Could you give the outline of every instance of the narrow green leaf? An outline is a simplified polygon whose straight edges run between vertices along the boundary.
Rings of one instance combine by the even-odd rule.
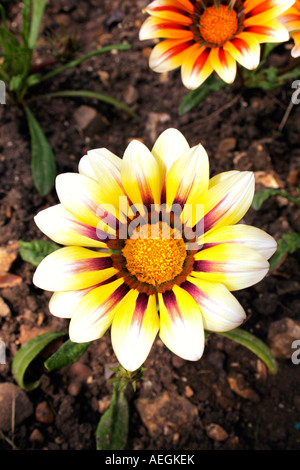
[[[212,76],[208,78],[206,82],[204,82],[201,86],[196,89],[191,91],[186,94],[181,103],[178,110],[179,114],[181,115],[185,114],[190,111],[206,98],[209,93],[217,91],[229,85],[221,80],[212,75]]]
[[[255,193],[252,204],[252,208],[255,210],[259,210],[262,206],[264,202],[268,199],[273,196],[280,196],[285,198],[292,202],[299,204],[300,204],[300,199],[298,196],[297,198],[292,196],[288,193],[280,189],[267,188],[258,191]]]
[[[291,232],[282,235],[281,239],[277,240],[277,250],[269,261],[270,265],[270,269],[276,268],[284,259],[287,254],[293,254],[295,251],[300,249],[300,234],[296,232]]]
[[[38,266],[40,263],[46,256],[60,248],[60,246],[52,242],[44,240],[36,240],[28,242],[22,241],[24,240],[19,240],[20,251],[19,249],[21,258],[25,261],[30,263],[34,266]]]
[[[74,343],[69,340],[67,340],[55,353],[46,360],[44,364],[46,368],[50,371],[64,367],[72,364],[78,360],[87,350],[91,342],[83,343]]]
[[[105,94],[100,93],[88,90],[66,90],[46,94],[42,95],[39,95],[39,98],[53,98],[57,97],[70,98],[77,98],[75,97],[84,98],[97,99],[97,100],[105,102],[123,110],[135,119],[139,119],[137,115],[127,106],[123,103],[116,99]]]
[[[123,390],[119,390],[117,385],[115,385],[113,394],[109,408],[105,412],[102,416],[98,424],[96,431],[96,444],[97,450],[122,450],[126,447],[129,424],[129,407]]]
[[[28,47],[29,38],[30,26],[30,14],[31,0],[23,0],[22,15],[22,32],[21,32],[23,44],[24,47]]]
[[[130,49],[131,46],[128,44],[113,44],[115,45],[106,46],[86,54],[78,59],[75,59],[64,65],[58,68],[51,71],[40,79],[39,83],[43,82],[52,78],[58,75],[71,68],[77,67],[78,65],[92,57],[109,52],[113,50],[117,50],[124,51]]]
[[[277,364],[275,359],[273,355],[267,345],[259,339],[250,333],[243,330],[239,328],[237,328],[229,332],[217,333],[228,338],[246,347],[260,358],[266,365],[269,369],[272,374],[276,374],[277,370]]]
[[[39,34],[41,22],[43,17],[45,8],[46,6],[47,0],[32,0],[33,2],[32,9],[32,13],[30,29],[28,43],[29,48],[34,49]]]
[[[33,390],[39,386],[39,380],[29,380],[27,375],[29,371],[29,367],[32,362],[45,348],[49,344],[53,341],[67,334],[64,332],[59,332],[51,331],[37,336],[31,339],[20,348],[14,357],[12,364],[12,372],[19,386],[25,390]]]
[[[42,196],[46,196],[53,188],[56,175],[56,166],[52,150],[43,131],[30,110],[26,105],[25,110],[31,137],[31,143],[32,161],[31,159],[32,174],[36,188]]]

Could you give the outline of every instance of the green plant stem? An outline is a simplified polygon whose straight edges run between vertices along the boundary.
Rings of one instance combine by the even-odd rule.
[[[60,97],[65,98],[80,98],[78,97],[85,98],[96,99],[100,101],[106,102],[112,105],[121,109],[127,113],[131,116],[138,120],[139,119],[137,115],[130,108],[120,101],[112,97],[105,94],[100,93],[89,90],[67,90],[63,91],[59,91],[40,95],[36,98],[56,98]]]
[[[121,51],[128,50],[131,46],[128,44],[120,44],[114,45],[106,46],[100,49],[91,52],[60,67],[56,69],[51,71],[47,74],[41,77],[38,81],[39,84],[54,77],[58,75],[71,68],[77,67],[79,65],[83,62],[95,56],[115,50],[123,50]]]

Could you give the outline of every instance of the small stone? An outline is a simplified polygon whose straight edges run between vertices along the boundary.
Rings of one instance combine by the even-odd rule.
[[[164,429],[166,426],[170,428],[175,432],[182,431],[193,422],[198,413],[198,409],[185,398],[174,392],[170,392],[164,391],[163,393],[154,398],[139,398],[136,402],[136,407],[144,424],[147,428],[150,434],[154,435]]]
[[[138,92],[136,88],[131,85],[129,85],[126,89],[124,93],[124,99],[127,105],[131,105],[135,103],[137,101],[138,97]]]
[[[37,405],[35,412],[35,416],[37,420],[38,421],[45,424],[49,424],[53,422],[54,418],[54,416],[53,412],[50,407],[46,401],[43,401]]]
[[[90,368],[86,365],[81,362],[78,361],[71,365],[69,371],[71,376],[76,376],[77,379],[81,381],[86,381],[92,374],[92,372]]]
[[[224,441],[228,438],[228,434],[227,433],[221,426],[217,424],[211,423],[206,428],[207,435],[212,439],[220,442]]]
[[[10,309],[8,306],[0,296],[0,317],[7,317],[11,314]]]
[[[104,396],[101,400],[98,401],[98,409],[100,414],[103,414],[108,408],[110,404],[111,398],[111,396],[107,395],[108,396]]]
[[[264,186],[264,187],[277,189],[283,187],[283,183],[279,176],[274,172],[270,170],[269,172],[263,171],[255,171],[254,174],[256,184],[260,184]]]
[[[276,358],[286,359],[290,359],[293,353],[292,344],[294,341],[300,339],[300,322],[295,321],[290,318],[285,318],[280,320],[273,322],[270,326],[268,334],[268,342],[271,350],[273,354]]]
[[[236,139],[232,137],[222,139],[218,146],[216,153],[216,158],[221,158],[227,155],[235,149],[236,145]]]
[[[19,244],[18,242],[14,242],[4,247],[0,247],[0,272],[7,272],[9,271],[12,264],[15,260],[17,257],[19,248]]]
[[[30,325],[29,325],[24,324],[20,326],[20,328],[19,343],[22,345],[26,343],[31,339],[41,334],[51,331],[51,327],[40,328],[42,327],[34,327]]]
[[[109,123],[106,119],[97,112],[98,111],[90,106],[82,105],[75,111],[73,116],[77,126],[81,131],[87,134],[93,135],[99,132],[104,129],[106,129]]]
[[[36,429],[33,430],[29,437],[29,440],[32,442],[43,443],[44,441],[44,437],[40,430],[36,428]]]
[[[192,388],[188,385],[185,388],[185,396],[188,398],[192,397],[194,394],[194,392]]]
[[[12,425],[17,426],[30,416],[33,412],[33,408],[32,404],[24,391],[12,383],[5,382],[0,384],[0,429],[3,431],[12,431]]]
[[[82,388],[82,384],[79,380],[75,380],[71,382],[68,387],[68,393],[72,396],[78,396]]]
[[[257,393],[246,384],[244,377],[240,374],[234,374],[236,375],[229,376],[228,379],[229,385],[231,390],[235,393],[243,398],[251,401],[255,403],[259,402],[259,397]]]

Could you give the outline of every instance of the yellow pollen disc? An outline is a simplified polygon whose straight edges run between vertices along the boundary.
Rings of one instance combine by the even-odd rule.
[[[157,224],[153,234],[154,225],[149,225],[143,227],[143,235],[140,231],[141,238],[136,237],[126,240],[125,245],[122,251],[126,261],[126,266],[129,272],[137,278],[141,282],[151,284],[155,286],[172,280],[181,273],[186,254],[185,241],[181,238],[174,238],[174,230],[169,227],[170,236],[166,238],[161,228]],[[145,237],[145,228],[148,233]]]
[[[220,5],[219,9],[214,6],[209,7],[205,10],[201,16],[200,21],[200,32],[203,39],[209,43],[214,44],[221,46],[237,32],[238,26],[238,20],[237,15],[234,9],[229,9],[228,6]]]

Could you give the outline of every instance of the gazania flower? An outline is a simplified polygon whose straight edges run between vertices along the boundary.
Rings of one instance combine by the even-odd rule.
[[[267,259],[274,253],[276,246],[274,239],[260,229],[238,223],[249,208],[254,194],[254,178],[251,172],[230,171],[209,178],[209,162],[207,154],[201,144],[191,148],[182,134],[174,129],[168,129],[160,135],[151,151],[139,141],[130,141],[122,160],[104,148],[90,151],[80,160],[79,173],[68,173],[57,176],[56,187],[60,203],[42,211],[34,218],[38,227],[55,242],[66,245],[48,256],[39,264],[34,276],[34,284],[40,288],[54,292],[49,305],[51,314],[70,319],[69,332],[72,342],[86,342],[98,339],[111,327],[112,346],[119,361],[127,370],[135,370],[143,364],[158,333],[167,347],[176,354],[187,360],[198,360],[203,354],[205,329],[217,332],[231,330],[245,321],[245,312],[231,292],[259,282],[267,273],[269,266]]]
[[[300,56],[300,0],[296,0],[295,4],[285,12],[285,14],[281,16],[281,20],[284,24],[290,33],[294,40],[295,44],[291,52],[292,56],[296,58]]]
[[[157,72],[165,72],[181,67],[181,73],[183,84],[190,89],[194,89],[200,86],[214,71],[227,83],[232,83],[236,75],[237,62],[247,69],[254,69],[258,66],[260,59],[260,43],[288,41],[289,37],[288,33],[278,19],[279,15],[284,13],[296,0],[155,0],[144,9],[150,15],[143,24],[140,31],[140,40],[165,38],[165,40],[156,45],[152,51],[149,61],[150,68]]]

